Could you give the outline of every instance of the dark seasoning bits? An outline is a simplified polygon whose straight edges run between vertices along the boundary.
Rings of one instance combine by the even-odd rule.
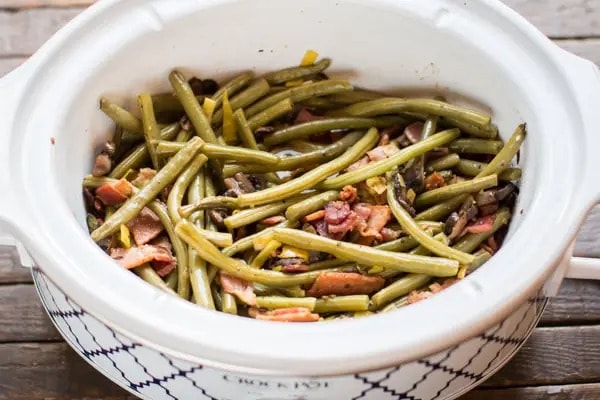
[[[100,107],[117,125],[116,135],[97,154],[92,174],[84,179],[83,192],[90,235],[120,267],[128,269],[159,289],[211,309],[268,321],[306,322],[363,316],[395,310],[430,297],[465,278],[495,254],[502,245],[516,200],[521,170],[511,165],[526,135],[526,125],[519,125],[506,142],[502,142],[489,114],[449,104],[442,98],[400,98],[353,86],[350,81],[329,78],[325,73],[332,61],[308,50],[299,65],[257,76],[249,70],[220,83],[208,78],[186,77],[176,69],[168,76],[172,92],[139,95],[140,110],[128,110],[102,97]]]

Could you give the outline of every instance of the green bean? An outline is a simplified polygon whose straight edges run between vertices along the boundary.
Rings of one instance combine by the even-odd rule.
[[[182,218],[179,214],[179,209],[181,206],[183,197],[191,183],[198,174],[201,169],[208,159],[204,154],[197,154],[194,158],[177,178],[174,183],[169,193],[167,201],[167,207],[170,217],[175,225]]]
[[[431,276],[420,274],[410,274],[398,280],[385,287],[373,295],[371,299],[373,309],[376,310],[398,298],[407,294],[424,286],[431,280]]]
[[[329,67],[331,63],[331,59],[325,58],[311,65],[305,66],[291,67],[269,73],[264,76],[270,84],[275,85],[303,78],[320,73]]]
[[[463,204],[463,202],[467,199],[468,195],[467,194],[461,195],[451,199],[447,200],[417,214],[414,219],[417,221],[430,220],[442,220],[448,216]]]
[[[461,132],[457,129],[452,129],[446,131],[440,132],[422,141],[416,143],[401,150],[388,158],[377,161],[359,169],[339,175],[339,176],[325,180],[319,187],[321,189],[334,189],[360,182],[370,178],[384,174],[391,169],[401,164],[408,162],[418,156],[445,144],[455,139]]]
[[[469,273],[475,270],[489,260],[492,256],[490,253],[485,250],[482,249],[473,254],[475,257],[475,262],[469,267],[468,271]]]
[[[494,234],[498,230],[509,222],[510,218],[510,210],[506,208],[502,208],[496,212],[492,229],[486,232],[480,233],[468,233],[452,247],[460,251],[472,252],[482,243]]]
[[[193,213],[199,210],[202,210],[214,208],[223,208],[234,209],[238,208],[238,204],[236,198],[225,196],[213,196],[209,197],[207,196],[199,202],[194,204],[183,206],[178,210],[182,218],[188,218]]]
[[[152,95],[152,100],[154,107],[154,109],[157,114],[161,113],[170,112],[183,112],[183,107],[176,96],[171,93],[161,93]],[[204,96],[195,96],[201,104],[204,100]]]
[[[116,232],[119,228],[121,224],[125,224],[137,216],[142,209],[151,201],[168,185],[173,182],[191,160],[197,154],[203,143],[201,139],[197,138],[192,138],[185,147],[170,159],[168,163],[136,194],[129,199],[109,218],[99,227],[91,233],[91,237],[96,242],[103,239]]]
[[[306,122],[288,127],[275,132],[265,137],[264,144],[269,147],[288,142],[292,140],[307,138],[312,135],[338,129],[353,129],[370,128],[376,126],[377,122],[375,119],[363,118],[339,117],[341,118],[330,118]]]
[[[226,91],[230,97],[234,95],[248,85],[254,78],[254,73],[250,71],[246,71],[241,73],[223,85],[212,97],[212,98],[216,103],[215,107],[219,107],[222,103],[223,96]]]
[[[230,230],[234,229],[257,222],[265,218],[282,213],[291,205],[297,204],[298,202],[306,199],[308,195],[304,194],[299,196],[253,208],[245,210],[239,211],[225,218],[224,221],[225,226]]]
[[[212,285],[211,288],[211,292],[215,305],[216,310],[222,311],[223,307],[222,299],[221,295],[221,291],[216,285]]]
[[[352,312],[367,311],[369,307],[369,296],[365,295],[349,295],[345,296],[339,296],[316,299],[313,311],[320,314],[328,313],[347,312]]]
[[[143,134],[143,125],[139,118],[128,111],[112,102],[105,97],[101,97],[99,102],[101,110],[118,125],[122,127],[125,131],[141,135]]]
[[[429,115],[444,117],[467,123],[477,127],[488,128],[491,123],[491,117],[485,113],[452,105],[438,100],[422,98],[382,98],[354,104],[331,114],[363,117],[370,117],[378,115],[393,114],[408,112],[412,112],[423,113]]]
[[[328,145],[324,144],[320,144],[312,142],[309,140],[294,140],[286,144],[285,149],[291,149],[295,151],[300,153],[304,153],[322,150]],[[276,149],[273,149],[273,152],[276,152]]]
[[[253,131],[275,120],[292,111],[293,107],[293,102],[288,98],[287,98],[271,106],[252,116],[248,121],[248,127]]]
[[[407,305],[409,305],[408,300],[408,296],[404,296],[392,302],[378,311],[380,313],[389,312],[403,307]]]
[[[256,283],[253,284],[256,294],[261,296],[276,295],[283,295],[287,297],[300,298],[305,297],[305,290],[298,286],[294,286],[282,288],[275,288],[260,284]]]
[[[425,169],[429,172],[438,171],[452,168],[458,165],[461,160],[457,154],[452,153],[447,155],[428,162]]]
[[[210,282],[208,274],[208,269],[205,261],[201,259],[192,247],[188,245],[188,264],[190,272],[190,282],[192,290],[192,296],[195,303],[210,309],[215,309],[214,301],[210,287]],[[200,200],[205,194],[205,180],[204,173],[202,170],[194,179],[190,185],[188,191],[188,202],[195,202]],[[196,218],[189,218],[201,229],[204,225],[204,212],[199,212]]]
[[[321,165],[307,172],[302,176],[271,188],[251,193],[241,194],[236,198],[237,204],[241,207],[255,206],[290,197],[307,189],[314,187],[315,183],[319,182],[337,172],[343,169],[361,157],[377,143],[379,136],[376,128],[372,128],[357,142],[343,154],[336,159],[327,163]]]
[[[213,180],[209,172],[208,167],[205,167],[204,182],[204,193],[206,197],[212,196],[216,196],[216,188]],[[205,210],[198,211],[204,215],[205,225],[206,230],[216,232],[218,232],[218,228],[210,217]],[[213,282],[219,269],[211,265],[207,265],[207,269],[209,280],[209,282]],[[228,248],[232,246],[228,246]]]
[[[246,107],[267,94],[270,88],[268,82],[264,79],[258,79],[252,84],[237,95],[233,97],[230,97],[230,104],[233,111]],[[221,108],[213,113],[212,124],[217,126],[223,122],[223,109]]]
[[[119,179],[123,177],[129,170],[138,168],[145,163],[148,157],[148,152],[145,144],[141,144],[131,152],[117,165],[113,168],[108,177]],[[174,123],[169,125],[161,130],[160,138],[163,140],[172,140],[178,134],[180,127],[178,123]]]
[[[281,245],[281,243],[275,240],[270,240],[265,246],[254,258],[250,264],[250,268],[261,268],[264,264]]]
[[[175,292],[177,289],[178,277],[177,272],[178,271],[174,270],[172,272],[168,274],[165,280],[164,280],[166,285],[172,290]]]
[[[494,174],[481,178],[477,178],[445,186],[425,192],[417,196],[414,203],[417,208],[422,208],[443,202],[462,194],[466,194],[475,193],[498,185],[498,177]]]
[[[513,158],[518,152],[526,136],[526,128],[525,124],[519,125],[500,151],[494,158],[476,177],[480,177],[495,174],[499,174],[507,168]]]
[[[330,101],[323,97],[315,97],[302,101],[301,104],[309,108],[321,110],[329,110],[339,108],[339,105]]]
[[[200,104],[196,98],[189,84],[181,72],[174,70],[169,74],[169,80],[174,90],[177,97],[181,103],[197,135],[204,141],[208,143],[216,144],[217,140],[216,136],[212,129],[210,124]]]
[[[441,243],[425,233],[411,217],[409,213],[401,206],[395,196],[394,184],[392,178],[388,177],[387,201],[391,211],[406,233],[412,236],[423,246],[435,254],[441,257],[446,257],[468,265],[474,261],[474,257],[470,254],[465,253],[449,247],[445,244]],[[380,263],[373,262],[372,265],[380,265]]]
[[[281,160],[278,156],[264,151],[248,149],[242,147],[225,145],[213,144],[205,143],[199,151],[211,159],[226,159],[241,162],[259,163],[269,165],[277,165]],[[181,143],[162,141],[155,141],[157,154],[163,156],[175,154],[185,146],[185,143]]]
[[[248,124],[243,109],[238,109],[240,110],[235,111],[233,116],[238,128],[238,135],[241,139],[244,144],[248,149],[255,150],[259,151],[259,148],[254,135]],[[280,183],[278,175],[272,172],[267,172],[265,176],[266,179],[271,182]],[[278,158],[278,163],[282,160]]]
[[[461,159],[459,163],[456,166],[456,171],[461,174],[470,177],[474,177],[480,174],[489,164],[481,162],[470,160],[465,159]],[[521,177],[521,168],[506,168],[498,175],[498,179],[502,181],[519,180]]]
[[[326,80],[313,83],[306,84],[279,92],[269,96],[248,107],[245,111],[248,118],[252,117],[260,112],[285,99],[291,99],[292,102],[299,103],[310,98],[351,91],[353,87],[347,80]]]
[[[134,268],[134,272],[141,278],[145,281],[154,286],[168,293],[176,294],[165,282],[151,266],[147,264],[142,264],[144,265]]]
[[[237,310],[237,305],[236,301],[235,296],[232,295],[226,292],[222,289],[221,290],[221,307],[222,307],[221,311],[230,314],[237,315],[238,311]]]
[[[308,270],[311,271],[317,271],[334,268],[339,267],[343,265],[348,264],[348,261],[339,259],[330,259],[328,260],[320,261],[312,263],[308,265]]]
[[[112,138],[112,141],[114,145],[114,150],[113,159],[120,159],[120,158],[123,153],[122,144],[122,140],[124,131],[122,127],[116,125],[115,128]]]
[[[376,265],[405,272],[422,273],[434,276],[455,276],[458,269],[458,262],[449,259],[434,257],[419,256],[380,250],[366,246],[334,240],[298,230],[279,228],[274,228],[273,233],[274,239],[289,245],[310,250],[326,252],[342,259],[368,265]],[[453,251],[449,252],[454,255]]]
[[[258,296],[256,300],[257,300],[257,304],[260,308],[271,309],[278,309],[296,307],[302,307],[307,308],[312,311],[314,310],[317,299],[313,297],[294,298],[277,296]]]
[[[326,99],[338,104],[343,105],[349,105],[361,102],[369,101],[378,99],[384,97],[382,94],[362,89],[356,88],[352,91],[350,91],[331,95],[326,97]]]
[[[328,203],[339,198],[339,192],[331,190],[321,193],[312,196],[288,207],[285,213],[286,219],[298,221],[305,216],[321,209]]]
[[[298,155],[279,158],[281,160],[276,166],[269,166],[254,164],[239,165],[235,164],[225,165],[223,171],[223,176],[228,177],[232,176],[239,172],[246,173],[261,173],[279,171],[291,171],[299,168],[312,166],[312,165],[330,161],[341,154],[358,141],[364,135],[364,131],[353,132],[346,135],[336,142],[321,149]]]
[[[247,245],[247,241],[242,244],[231,246],[221,252],[211,243],[200,235],[196,227],[188,221],[184,219],[177,224],[176,229],[177,233],[183,240],[194,248],[203,259],[220,269],[233,276],[251,282],[256,282],[268,285],[285,287],[310,284],[318,277],[320,271],[295,274],[287,274],[270,270],[250,268],[244,261],[228,257],[226,254],[231,253],[235,254]],[[252,242],[250,239],[248,248],[252,246]]]
[[[218,247],[227,247],[233,245],[233,238],[230,233],[220,232],[208,229],[200,229],[199,227],[198,231],[204,238],[208,240],[214,245]]]
[[[471,138],[466,139],[458,139],[451,143],[448,147],[451,152],[459,153],[461,154],[465,153],[474,154],[484,154],[495,155],[502,149],[503,145],[502,141],[494,140],[481,139]]]
[[[178,134],[175,139],[175,142],[182,144],[182,148],[186,142],[190,140],[193,135],[191,131],[186,129],[182,129]]]
[[[486,127],[472,125],[467,122],[452,118],[444,118],[441,120],[442,125],[449,127],[449,128],[454,127],[459,128],[463,132],[473,136],[485,139],[495,139],[498,135],[498,131],[497,127],[491,124]]]

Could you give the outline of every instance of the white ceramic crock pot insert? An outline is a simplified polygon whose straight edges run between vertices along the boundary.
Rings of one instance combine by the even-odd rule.
[[[240,371],[278,375],[332,375],[385,367],[433,353],[476,334],[503,317],[541,285],[559,265],[586,212],[599,198],[598,169],[600,82],[595,66],[558,49],[528,23],[497,1],[411,0],[336,1],[298,0],[211,1],[207,0],[106,0],[98,3],[69,24],[21,68],[0,81],[1,186],[0,217],[3,229],[20,239],[43,270],[71,299],[110,325],[143,343],[189,360]],[[101,94],[129,105],[140,90],[168,90],[167,73],[176,66],[202,77],[226,78],[247,67],[260,72],[296,63],[308,47],[335,60],[330,75],[349,78],[358,85],[399,93],[439,91],[453,100],[471,99],[470,103],[489,106],[505,140],[520,122],[528,122],[529,134],[520,159],[524,172],[521,195],[507,243],[487,265],[433,299],[394,312],[361,319],[318,324],[287,324],[269,323],[212,312],[158,291],[111,261],[88,237],[80,186],[82,177],[90,171],[94,153],[111,132],[111,123],[98,111],[97,100]],[[584,268],[593,262],[582,260]]]

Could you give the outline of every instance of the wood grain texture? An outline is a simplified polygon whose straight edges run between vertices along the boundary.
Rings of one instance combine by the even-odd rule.
[[[600,323],[600,281],[565,280],[557,296],[551,299],[541,320],[541,326],[591,324]]]
[[[571,385],[553,386],[529,387],[492,390],[477,390],[466,395],[460,398],[460,400],[598,400],[600,397],[600,384],[596,383],[592,384]]]
[[[537,328],[532,336],[506,367],[488,381],[484,383],[482,387],[497,387],[554,385],[597,382],[600,377],[600,326],[576,326],[572,327]]]
[[[20,265],[18,256],[15,248],[7,246],[0,246],[0,284],[18,283],[31,282],[32,280],[30,270],[21,267]]]
[[[118,387],[96,371],[68,347],[66,343],[20,343],[16,344],[0,344],[0,399],[26,399],[30,400],[39,399],[77,399],[88,398],[121,400],[134,398]]]
[[[61,340],[61,336],[56,330],[47,316],[43,307],[38,299],[37,294],[33,285],[10,285],[6,286],[0,286],[0,342],[41,341]]]

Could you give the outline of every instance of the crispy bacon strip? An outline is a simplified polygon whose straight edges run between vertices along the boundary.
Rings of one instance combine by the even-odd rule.
[[[114,259],[122,266],[127,269],[135,268],[150,262],[169,263],[175,261],[175,259],[172,255],[169,250],[162,246],[148,245],[144,245],[139,247],[132,247],[128,249],[122,248],[112,248],[110,256]]]
[[[221,271],[219,274],[220,282],[222,287],[225,292],[233,295],[245,303],[251,306],[256,306],[256,296],[252,284],[248,282],[225,273]]]
[[[291,322],[315,322],[319,320],[319,315],[311,312],[310,309],[302,307],[294,307],[290,308],[286,308],[268,311],[261,311],[255,308],[249,308],[249,315],[255,319],[268,321]]]
[[[345,185],[339,195],[340,200],[345,201],[349,203],[353,203],[357,200],[358,196],[356,188],[350,185]]]
[[[319,297],[331,295],[343,295],[370,294],[382,288],[385,283],[384,279],[378,276],[369,277],[357,273],[339,272],[322,272],[317,278],[307,292],[307,296],[315,297]]]
[[[145,206],[135,219],[130,221],[127,225],[132,235],[137,246],[140,246],[146,244],[158,236],[163,231],[164,227],[157,215]]]
[[[426,177],[424,181],[425,185],[425,190],[427,191],[435,189],[442,187],[446,185],[446,183],[443,177],[437,171]]]
[[[104,205],[109,206],[115,206],[125,202],[132,192],[131,184],[125,179],[123,178],[118,181],[113,183],[107,183],[97,188],[95,193],[97,197],[101,200]]]
[[[489,231],[493,229],[493,224],[495,220],[495,215],[488,215],[478,219],[466,228],[465,231],[469,233],[484,233]]]

